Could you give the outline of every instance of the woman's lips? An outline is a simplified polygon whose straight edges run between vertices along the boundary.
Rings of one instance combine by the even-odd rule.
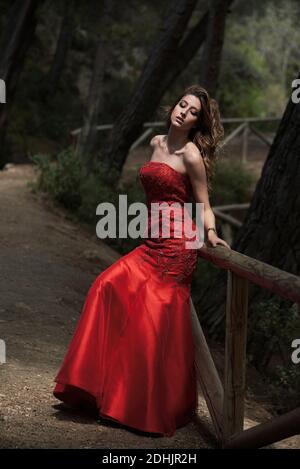
[[[177,115],[176,119],[181,123],[183,123],[183,120],[179,117]]]

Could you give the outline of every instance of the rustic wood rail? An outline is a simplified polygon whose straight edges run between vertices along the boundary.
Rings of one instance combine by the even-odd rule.
[[[281,270],[275,267],[222,246],[210,247],[203,245],[198,254],[205,260],[214,264],[228,272],[227,285],[226,314],[225,358],[224,389],[221,382],[195,310],[192,300],[190,298],[193,332],[195,341],[197,378],[205,398],[218,439],[222,447],[231,448],[245,447],[250,448],[257,448],[267,445],[296,434],[300,432],[300,408],[276,418],[269,422],[244,431],[244,407],[246,364],[247,323],[248,301],[248,287],[249,281],[296,303],[300,304],[300,277]]]
[[[224,124],[240,124],[228,135],[227,135],[221,145],[224,146],[241,132],[242,134],[242,145],[241,162],[243,163],[247,162],[248,142],[249,133],[252,132],[262,141],[268,146],[272,145],[272,141],[262,133],[255,128],[253,124],[260,122],[273,122],[280,121],[282,117],[233,117],[231,118],[222,118],[221,121]],[[161,121],[155,122],[145,122],[142,127],[146,130],[134,141],[129,150],[130,152],[134,149],[149,137],[157,127],[165,127],[165,123]],[[81,128],[78,128],[71,131],[70,133],[72,144],[76,152],[78,147],[78,138],[81,132]],[[113,128],[113,124],[103,124],[96,127],[97,131],[110,130]]]

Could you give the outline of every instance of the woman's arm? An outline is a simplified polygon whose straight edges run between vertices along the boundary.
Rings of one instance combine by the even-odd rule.
[[[207,177],[204,163],[201,155],[196,145],[192,144],[185,153],[184,158],[185,165],[193,188],[194,197],[196,202],[204,204],[204,227],[207,237],[207,238],[212,246],[216,246],[218,244],[224,245],[230,249],[230,246],[222,239],[218,237],[216,231],[215,216],[210,205],[207,186]],[[210,228],[214,228],[214,230],[206,231]]]

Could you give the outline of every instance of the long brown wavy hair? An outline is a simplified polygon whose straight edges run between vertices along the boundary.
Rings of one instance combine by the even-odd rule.
[[[189,132],[188,137],[198,148],[202,156],[206,170],[208,191],[209,193],[212,188],[212,181],[215,171],[215,164],[217,160],[220,143],[224,135],[224,129],[221,123],[219,108],[216,100],[210,97],[207,91],[202,87],[198,85],[193,85],[186,88],[182,94],[176,98],[174,102],[169,106],[163,106],[161,110],[166,121],[167,129],[169,129],[171,122],[171,115],[174,108],[184,96],[190,94],[198,97],[201,103],[201,109],[196,124]]]

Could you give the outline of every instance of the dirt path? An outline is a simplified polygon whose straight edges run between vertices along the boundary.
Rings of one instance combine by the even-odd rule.
[[[68,411],[52,395],[54,378],[80,315],[84,299],[89,287],[96,275],[118,258],[118,254],[97,239],[92,229],[71,220],[62,209],[57,208],[39,195],[33,194],[27,184],[35,175],[32,166],[22,165],[0,172],[0,206],[1,274],[0,339],[5,340],[7,351],[7,363],[0,365],[0,448],[179,448],[216,447],[210,420],[203,399],[199,395],[199,415],[196,420],[178,431],[172,438],[157,438],[110,423],[99,422],[94,417],[73,411]],[[267,419],[270,414],[250,400],[247,407],[247,427]],[[274,446],[279,447],[300,447],[300,441],[297,436]]]

